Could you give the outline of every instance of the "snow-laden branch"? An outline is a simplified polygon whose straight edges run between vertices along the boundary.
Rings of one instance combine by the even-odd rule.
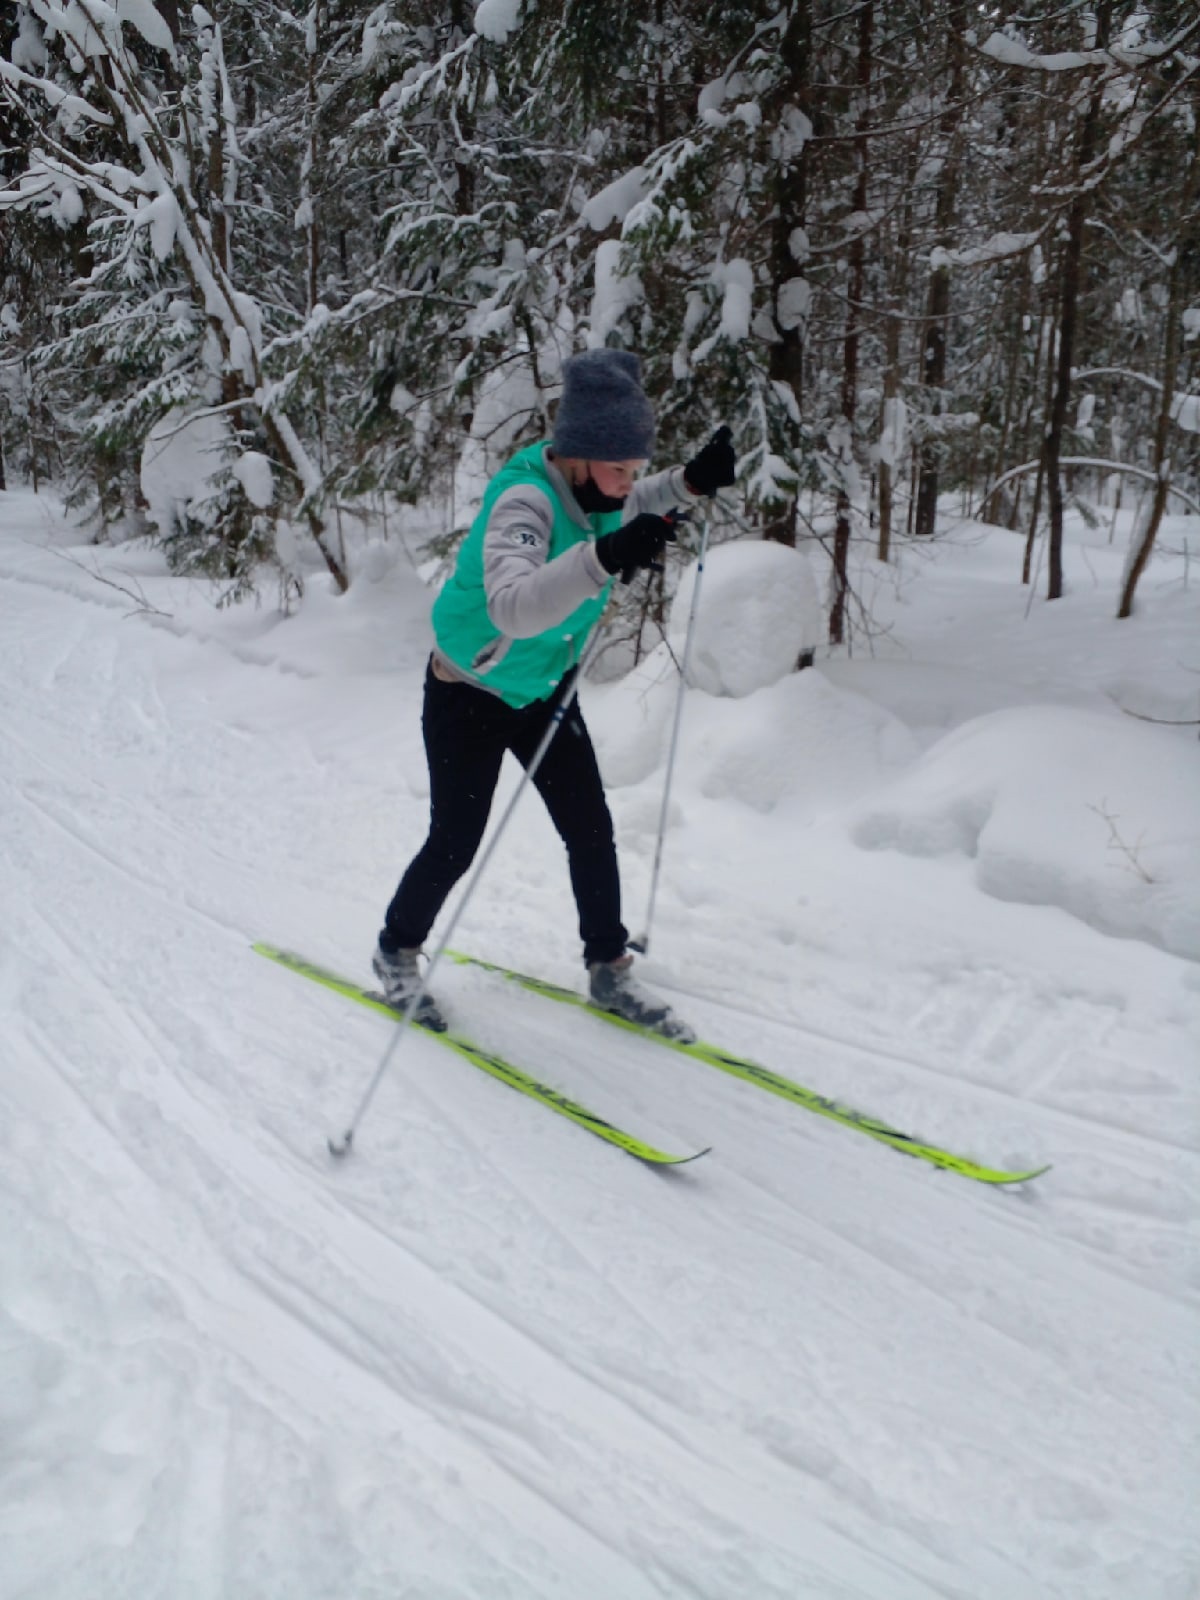
[[[66,0],[29,0],[31,11],[53,29],[74,41],[86,60],[99,60],[125,50],[121,24],[129,23],[151,47],[175,59],[174,43],[167,23],[150,0],[114,0],[113,5],[104,0]]]
[[[61,184],[51,173],[28,171],[18,181],[17,185],[6,190],[0,190],[0,211],[27,208],[44,198],[49,201],[61,196]]]
[[[13,208],[26,204],[33,194],[54,190],[67,201],[67,220],[75,220],[82,210],[81,203],[70,198],[72,191],[77,198],[80,189],[85,190],[104,206],[136,224],[144,208],[127,198],[130,189],[137,189],[144,195],[154,192],[147,186],[139,183],[135,175],[107,163],[93,164],[82,161],[63,146],[52,155],[36,145],[29,153],[27,169],[15,188],[0,193],[0,207]],[[148,221],[150,217],[143,215],[139,220]]]
[[[1081,467],[1123,474],[1154,485],[1159,484],[1159,475],[1151,470],[1126,463],[1100,458],[1064,456],[1060,458],[1060,465],[1066,467]],[[1038,469],[1042,464],[1039,458],[1010,469],[1000,476],[987,492],[989,500],[1009,481]],[[1192,511],[1200,515],[1200,503],[1184,490],[1172,483],[1169,492],[1185,504]]]
[[[1050,73],[1077,71],[1096,66],[1111,71],[1138,70],[1174,55],[1197,33],[1197,24],[1193,22],[1182,28],[1170,40],[1140,43],[1127,37],[1105,48],[1043,53],[1034,52],[1020,39],[996,30],[978,46],[981,53],[1004,65]]]
[[[1171,399],[1170,420],[1187,432],[1200,433],[1200,393],[1184,391],[1175,394]],[[1091,369],[1073,372],[1073,381],[1080,381],[1099,376],[1119,376],[1138,383],[1161,396],[1164,384],[1151,376],[1127,369],[1117,367]]]
[[[1075,369],[1072,373],[1072,382],[1079,382],[1098,377],[1112,376],[1125,378],[1144,386],[1157,393],[1162,393],[1162,383],[1148,374],[1120,367],[1102,367],[1079,370]]]
[[[666,217],[669,222],[679,227],[682,238],[690,237],[690,220],[685,212],[667,201],[666,196],[672,184],[688,165],[702,156],[702,149],[690,137],[684,136],[657,152],[645,174],[643,197],[633,204],[626,213],[622,227],[622,237],[627,239],[640,231],[652,229]]]
[[[1046,231],[1042,228],[1026,233],[998,232],[976,246],[959,249],[936,247],[930,252],[930,265],[932,269],[951,266],[970,267],[988,264],[1026,254],[1038,244]]]
[[[468,35],[463,42],[409,82],[392,86],[380,99],[379,110],[384,113],[394,110],[403,115],[431,86],[442,92],[446,89],[449,70],[453,64],[465,61],[476,49],[479,43],[478,35]]]
[[[8,92],[26,87],[41,95],[50,107],[68,124],[82,120],[90,121],[100,126],[111,126],[114,120],[111,116],[96,109],[83,97],[69,93],[51,80],[28,73],[4,57],[0,57],[0,82]]]

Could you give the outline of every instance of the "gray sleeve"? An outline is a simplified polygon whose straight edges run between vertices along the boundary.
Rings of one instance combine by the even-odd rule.
[[[500,632],[510,638],[531,638],[559,624],[583,602],[596,596],[609,580],[589,542],[577,545],[548,561],[554,513],[547,495],[532,485],[518,485],[502,494],[493,505],[486,529],[483,554],[484,585],[489,619]]]
[[[684,483],[684,467],[676,466],[660,473],[651,475],[636,482],[626,504],[624,521],[644,511],[662,515],[674,508],[686,509],[696,504],[702,497],[693,494]]]

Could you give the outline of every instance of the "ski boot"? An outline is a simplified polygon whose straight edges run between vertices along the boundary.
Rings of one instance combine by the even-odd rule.
[[[694,1031],[674,1014],[667,1003],[644,988],[631,975],[633,956],[626,954],[613,961],[591,964],[588,969],[590,1002],[595,1007],[676,1042],[693,1043],[697,1040]]]
[[[417,960],[420,950],[403,948],[389,953],[380,944],[376,949],[372,962],[373,970],[382,987],[383,997],[389,1005],[403,1012],[421,988],[421,978]],[[447,1023],[435,1000],[427,993],[422,995],[411,1020],[418,1025],[438,1033],[447,1032]]]

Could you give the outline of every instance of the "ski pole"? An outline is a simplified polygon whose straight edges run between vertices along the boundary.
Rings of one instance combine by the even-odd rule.
[[[435,971],[481,878],[527,787],[539,768],[554,738],[577,696],[580,683],[602,637],[603,614],[579,661],[575,676],[552,713],[549,723],[527,767],[450,918],[445,931],[428,964],[422,981],[406,1005],[398,1026],[383,1055],[341,1139],[330,1136],[326,1141],[331,1155],[340,1159],[349,1154],[357,1128],[369,1107],[390,1063],[407,1032],[418,1007],[428,991]]]
[[[682,713],[702,579],[709,535],[709,522],[705,519],[701,533],[701,540],[691,601],[675,705],[672,734],[662,796],[651,882],[644,930],[638,938],[629,942],[630,948],[642,954],[648,953],[662,860],[673,774],[679,739]]]

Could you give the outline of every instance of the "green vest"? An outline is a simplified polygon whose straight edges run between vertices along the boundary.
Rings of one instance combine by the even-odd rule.
[[[574,546],[621,526],[622,511],[591,515],[592,535],[578,525],[565,511],[543,462],[544,443],[519,451],[489,483],[480,510],[460,548],[454,570],[435,601],[431,614],[438,648],[454,664],[516,709],[550,697],[568,670],[578,662],[588,637],[605,608],[611,582],[551,629],[530,638],[512,639],[500,634],[488,616],[483,573],[484,540],[492,507],[503,492],[522,483],[536,485],[547,497],[554,512],[548,561]]]

